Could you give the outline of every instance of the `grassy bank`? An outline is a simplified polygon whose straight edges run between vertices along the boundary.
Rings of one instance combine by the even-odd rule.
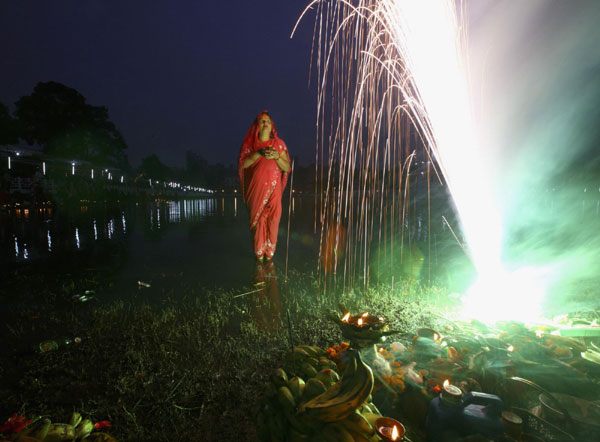
[[[254,420],[265,382],[274,369],[281,365],[285,354],[290,349],[288,315],[295,343],[314,344],[324,348],[340,342],[341,336],[338,327],[325,318],[324,312],[336,310],[339,301],[350,308],[386,315],[395,329],[413,332],[417,327],[434,325],[437,317],[431,311],[431,300],[411,293],[407,296],[392,296],[387,289],[372,290],[366,293],[352,292],[337,296],[320,296],[317,284],[310,275],[291,274],[288,282],[259,291],[251,285],[234,292],[212,290],[186,283],[150,297],[151,289],[121,294],[120,299],[103,300],[101,292],[110,290],[97,282],[96,299],[83,304],[72,302],[65,292],[76,292],[80,281],[63,283],[63,290],[57,293],[41,288],[34,294],[24,281],[14,285],[12,294],[4,294],[4,304],[10,304],[3,317],[2,341],[3,345],[0,366],[0,420],[16,412],[29,416],[45,415],[56,421],[64,421],[75,410],[95,420],[110,420],[114,426],[108,431],[120,441],[202,441],[255,440]],[[40,341],[62,335],[82,337],[82,342],[57,351],[42,353],[30,350]],[[86,275],[87,286],[94,281],[92,276]],[[13,293],[20,286],[24,292]]]

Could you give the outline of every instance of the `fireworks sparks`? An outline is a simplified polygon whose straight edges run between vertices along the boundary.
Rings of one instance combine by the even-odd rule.
[[[468,77],[465,46],[466,27],[461,27],[457,18],[465,13],[461,5],[452,0],[441,0],[428,2],[405,0],[361,0],[357,2],[320,0],[310,4],[317,9],[315,43],[319,56],[317,66],[321,80],[319,87],[319,147],[316,161],[323,166],[320,172],[321,224],[325,229],[330,219],[348,226],[350,236],[355,241],[347,241],[343,275],[351,280],[355,273],[361,273],[367,284],[370,244],[375,240],[382,241],[382,231],[391,238],[399,237],[403,247],[411,212],[410,193],[417,177],[410,175],[417,148],[422,146],[426,154],[428,191],[430,170],[450,189],[459,213],[471,257],[478,270],[499,266],[502,228],[487,177],[489,176],[473,126],[467,81]]]

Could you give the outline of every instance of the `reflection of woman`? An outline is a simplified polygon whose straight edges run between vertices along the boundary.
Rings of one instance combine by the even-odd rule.
[[[282,210],[281,199],[287,180],[290,164],[286,145],[277,135],[277,131],[267,111],[262,111],[255,120],[245,136],[241,149],[238,161],[238,169],[243,198],[250,212],[250,228],[253,232],[254,240],[254,252],[258,260],[262,260],[265,255],[267,259],[272,259],[276,246],[279,223]]]
[[[255,268],[254,285],[261,288],[257,295],[252,297],[249,306],[250,312],[258,328],[267,332],[276,332],[281,324],[280,313],[281,315],[281,305],[275,263],[271,261],[264,263],[256,261]]]

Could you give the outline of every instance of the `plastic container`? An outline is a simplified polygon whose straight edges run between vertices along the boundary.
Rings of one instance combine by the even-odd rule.
[[[503,404],[502,400],[497,396],[478,392],[473,392],[463,395],[461,390],[453,385],[448,385],[443,389],[441,394],[431,401],[426,421],[427,442],[443,442],[466,436],[479,434],[490,437],[504,434],[504,425],[501,419]]]

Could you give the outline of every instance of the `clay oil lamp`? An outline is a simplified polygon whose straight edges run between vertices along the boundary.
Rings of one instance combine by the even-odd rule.
[[[375,428],[378,435],[384,441],[402,441],[405,433],[405,428],[401,423],[394,419],[386,417],[382,417],[377,419],[375,423]]]
[[[329,318],[337,324],[341,331],[343,337],[349,340],[352,347],[359,349],[369,347],[385,339],[386,336],[399,333],[389,329],[389,324],[385,322],[383,317],[373,315],[367,312],[354,316],[341,305],[342,314],[341,318],[335,315],[328,315]]]

